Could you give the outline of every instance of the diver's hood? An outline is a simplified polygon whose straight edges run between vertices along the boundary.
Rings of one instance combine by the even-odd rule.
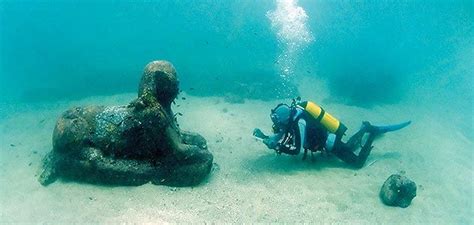
[[[281,127],[283,126],[287,126],[289,123],[290,122],[291,110],[290,106],[289,106],[285,104],[279,104],[272,110],[270,115],[271,119],[275,126]]]

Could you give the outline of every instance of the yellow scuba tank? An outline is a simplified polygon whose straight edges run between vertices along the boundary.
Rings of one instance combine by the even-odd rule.
[[[337,119],[328,113],[318,105],[310,101],[306,101],[298,104],[299,108],[300,107],[306,111],[312,116],[324,127],[331,133],[333,133],[337,135],[338,136],[342,136],[347,129],[348,128]]]

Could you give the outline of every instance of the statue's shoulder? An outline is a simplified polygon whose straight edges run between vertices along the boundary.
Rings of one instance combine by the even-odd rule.
[[[158,123],[162,126],[168,124],[169,117],[170,117],[162,105],[157,101],[153,99],[147,98],[143,96],[140,96],[129,104],[128,107],[135,117],[141,121],[156,123]]]

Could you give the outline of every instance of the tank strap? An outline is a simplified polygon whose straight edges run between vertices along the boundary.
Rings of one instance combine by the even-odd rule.
[[[319,115],[316,119],[316,120],[319,124],[323,118],[325,114],[325,110],[324,109],[320,107],[321,111],[321,113]]]

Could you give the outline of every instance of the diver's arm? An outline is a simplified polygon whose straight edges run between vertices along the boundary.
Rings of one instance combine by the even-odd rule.
[[[284,132],[281,131],[268,136],[263,133],[260,129],[256,128],[255,128],[253,132],[253,136],[261,140],[268,148],[272,149],[277,150],[277,147],[282,138],[283,138]]]
[[[268,148],[277,150],[276,149],[278,146],[279,142],[283,136],[283,132],[282,132],[272,135],[268,136],[268,138],[263,139],[263,142]]]

